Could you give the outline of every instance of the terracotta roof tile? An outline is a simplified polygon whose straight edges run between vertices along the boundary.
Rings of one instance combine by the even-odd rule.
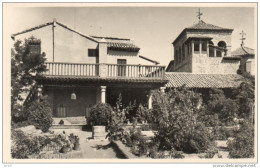
[[[119,82],[136,83],[166,83],[167,81],[166,79],[156,78],[133,78],[115,77],[107,77],[103,78],[101,77],[97,77],[79,76],[62,76],[55,75],[57,76],[50,76],[46,75],[44,76],[40,76],[36,79],[41,80],[45,80],[62,81],[99,81],[106,82],[104,81],[113,82]]]
[[[90,36],[100,42],[104,42],[105,41],[108,45],[109,50],[110,49],[119,50],[132,51],[136,51],[136,52],[140,50],[140,48],[134,44],[135,43],[131,40],[126,38],[108,37],[94,36]],[[104,41],[102,41],[103,39]]]
[[[198,74],[186,73],[170,72],[166,72],[165,76],[168,81],[169,79],[169,82],[164,86],[169,87],[180,87],[184,85],[189,88],[231,88],[238,87],[243,80],[243,76],[236,74]]]
[[[233,29],[224,28],[210,24],[206,23],[202,20],[199,21],[199,22],[187,28],[188,29],[197,29],[202,30],[200,29],[213,30],[231,30]]]
[[[254,49],[248,48],[249,47],[240,46],[242,47],[238,48],[231,53],[232,56],[239,56],[250,55],[254,55]]]

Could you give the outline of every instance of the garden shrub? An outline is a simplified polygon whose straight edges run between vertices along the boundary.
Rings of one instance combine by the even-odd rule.
[[[207,108],[208,114],[213,115],[218,114],[218,117],[219,121],[226,125],[234,125],[233,119],[237,116],[238,110],[238,106],[236,102],[236,101],[226,97],[224,94],[223,90],[217,89],[211,89],[210,94],[210,98],[207,104]]]
[[[194,153],[203,152],[209,147],[213,140],[213,137],[209,133],[207,129],[203,123],[197,121],[198,108],[198,104],[201,98],[199,94],[182,87],[178,89],[173,90],[168,93],[162,93],[158,92],[154,93],[153,100],[153,112],[154,122],[158,124],[158,131],[155,136],[155,137],[159,143],[159,150],[169,150],[174,149],[188,153]]]
[[[141,121],[144,121],[150,123],[152,120],[151,110],[141,104],[138,106],[138,108],[136,114],[137,121],[141,123],[143,122]]]
[[[104,103],[100,103],[95,105],[90,108],[90,117],[89,121],[93,124],[91,125],[101,125],[106,126],[111,122],[112,108],[109,104]]]
[[[53,121],[52,116],[52,108],[47,98],[48,97],[43,97],[43,99],[33,101],[27,110],[28,115],[28,120],[37,127],[41,129],[43,132],[47,132],[51,126]]]
[[[241,124],[240,129],[238,129],[234,136],[234,139],[228,141],[229,157],[232,158],[253,158],[254,156],[254,125],[252,122],[252,120],[246,120]]]
[[[234,93],[236,97],[236,101],[238,105],[239,110],[238,111],[238,117],[241,118],[248,118],[251,116],[253,116],[252,111],[252,106],[254,106],[255,96],[255,89],[254,82],[243,82],[243,84],[242,82],[238,88],[234,90]],[[252,81],[252,79],[250,80]]]
[[[19,130],[12,130],[11,135],[12,144],[11,149],[11,154],[12,158],[22,159],[29,158],[31,157],[29,156],[36,156],[46,147],[48,147],[54,149],[52,150],[57,149],[57,151],[63,152],[63,148],[69,148],[69,151],[76,146],[74,145],[79,142],[79,138],[76,136],[72,135],[68,136],[68,141],[65,136],[61,135],[56,135],[52,137],[46,136],[33,136],[25,134],[23,131]]]
[[[122,140],[122,139],[127,133],[125,129],[125,125],[127,122],[127,120],[126,115],[129,114],[129,110],[130,112],[133,108],[133,105],[129,104],[128,106],[124,107],[122,103],[122,98],[121,94],[120,94],[117,100],[116,105],[117,106],[113,107],[113,111],[111,115],[111,122],[108,123],[107,128],[108,132],[107,136],[111,141],[114,140]]]
[[[23,131],[19,130],[12,130],[11,135],[12,142],[11,151],[12,158],[22,159],[27,158],[29,158],[29,156],[35,154],[39,154],[43,148],[45,144],[46,137],[39,137],[41,136],[35,137],[30,137],[26,135]]]

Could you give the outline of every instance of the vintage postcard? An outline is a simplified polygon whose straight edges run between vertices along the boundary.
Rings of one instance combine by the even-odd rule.
[[[257,3],[3,3],[3,136],[3,163],[10,163],[208,163],[257,163],[257,86]]]

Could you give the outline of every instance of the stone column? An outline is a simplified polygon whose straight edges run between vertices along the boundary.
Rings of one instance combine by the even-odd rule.
[[[194,52],[194,41],[192,39],[191,44],[191,55],[193,58]]]
[[[102,86],[100,87],[101,89],[101,103],[106,103],[106,86]]]
[[[152,95],[151,92],[148,96],[148,109],[152,109]]]
[[[201,57],[202,49],[202,41],[200,39],[199,44],[199,54]]]
[[[207,55],[209,58],[209,44],[207,40]]]
[[[214,57],[216,57],[216,48],[214,46]]]

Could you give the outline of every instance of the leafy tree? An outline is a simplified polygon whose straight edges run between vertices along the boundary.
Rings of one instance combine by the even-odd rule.
[[[254,156],[254,126],[253,122],[247,119],[241,124],[241,126],[240,127],[235,134],[234,139],[228,141],[229,157],[232,158],[253,158]]]
[[[27,110],[26,108],[27,113],[29,114],[28,116],[28,120],[37,127],[39,127],[43,132],[47,132],[51,126],[53,121],[52,116],[52,108],[50,104],[47,96],[46,96],[44,97],[43,97],[39,100],[34,100],[31,104]]]
[[[157,125],[158,131],[156,134],[155,138],[158,143],[160,141],[159,148],[165,150],[170,150],[174,149],[183,151],[188,153],[199,152],[203,152],[211,145],[212,139],[205,125],[197,120],[197,115],[199,111],[199,106],[201,98],[200,94],[194,92],[184,87],[180,87],[182,88],[175,89],[167,93],[162,93],[158,92],[154,93],[153,100],[153,115],[154,121]]]
[[[12,117],[18,116],[22,115],[19,113],[22,111],[22,107],[20,102],[23,100],[21,94],[24,93],[29,90],[30,86],[35,83],[34,76],[34,74],[38,75],[40,73],[44,71],[46,71],[46,67],[44,64],[45,60],[46,60],[44,52],[40,54],[32,54],[30,51],[30,47],[29,43],[33,40],[40,40],[33,38],[35,37],[32,37],[28,39],[25,39],[23,43],[21,40],[17,40],[14,44],[14,46],[11,50],[11,107]]]
[[[234,117],[236,117],[238,111],[238,107],[236,101],[226,97],[224,93],[223,90],[213,88],[210,92],[210,98],[207,105],[207,110],[209,115],[213,115],[218,114],[218,118],[221,122],[226,124],[234,122],[233,121]]]

